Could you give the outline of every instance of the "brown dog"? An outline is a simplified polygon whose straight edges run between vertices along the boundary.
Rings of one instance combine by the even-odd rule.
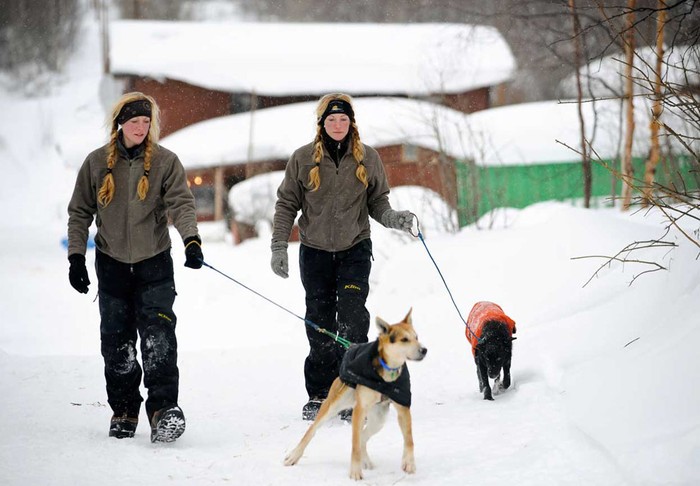
[[[373,466],[368,456],[366,446],[369,439],[380,430],[384,424],[390,403],[396,408],[404,442],[402,469],[408,473],[415,473],[414,450],[412,432],[410,378],[405,362],[409,360],[422,360],[428,351],[419,342],[412,324],[411,309],[405,318],[392,326],[377,316],[376,323],[380,332],[377,340],[370,343],[356,344],[350,347],[341,364],[340,375],[333,383],[327,397],[322,404],[315,420],[296,447],[285,457],[284,464],[290,466],[298,462],[318,428],[331,417],[335,417],[340,411],[352,407],[352,447],[350,471],[350,478],[357,480],[362,479],[362,468],[370,470]]]

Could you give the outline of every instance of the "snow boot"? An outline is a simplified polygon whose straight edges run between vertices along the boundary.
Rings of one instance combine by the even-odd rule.
[[[130,417],[126,414],[119,415],[115,414],[111,417],[109,432],[109,437],[114,437],[119,439],[124,438],[133,438],[138,424],[138,417]]]
[[[341,410],[338,414],[339,418],[343,421],[347,423],[352,423],[352,417],[353,411],[352,407],[347,409]]]
[[[321,405],[324,399],[317,397],[311,397],[307,403],[303,406],[302,413],[302,419],[306,421],[311,421],[315,420]]]
[[[178,405],[177,406],[166,407],[156,412],[151,419],[151,442],[173,442],[183,434],[185,430],[185,419],[184,414]]]

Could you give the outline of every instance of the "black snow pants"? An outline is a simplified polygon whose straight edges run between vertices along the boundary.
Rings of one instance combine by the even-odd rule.
[[[369,313],[365,306],[369,288],[369,276],[371,267],[372,247],[370,238],[361,241],[349,249],[337,252],[328,252],[301,245],[299,254],[301,279],[305,289],[306,319],[331,332],[336,333],[354,343],[368,342],[369,320]],[[306,331],[310,349],[304,365],[305,383],[309,397],[325,398],[333,381],[339,374],[339,368],[345,349],[329,337],[307,326]]]
[[[125,264],[97,251],[96,256],[96,272],[98,278],[101,344],[108,400],[114,414],[138,417],[142,397],[139,391],[142,375],[142,369],[137,359],[136,341],[139,336],[143,366],[144,385],[148,390],[146,409],[150,421],[154,413],[165,406],[177,405],[178,395],[179,373],[177,366],[177,343],[175,333],[176,317],[172,309],[175,297],[173,262],[170,251],[166,250],[156,256],[134,264]]]

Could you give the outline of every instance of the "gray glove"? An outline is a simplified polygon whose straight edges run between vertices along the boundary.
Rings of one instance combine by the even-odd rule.
[[[385,227],[390,228],[397,229],[409,232],[412,230],[414,219],[414,215],[409,211],[396,211],[392,209],[389,209],[382,214],[381,218],[381,222]]]
[[[272,253],[271,260],[271,267],[273,272],[280,277],[284,278],[288,278],[288,255],[287,251],[288,243],[284,241],[272,241],[271,246]]]

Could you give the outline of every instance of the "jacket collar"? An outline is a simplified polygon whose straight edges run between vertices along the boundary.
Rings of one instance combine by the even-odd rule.
[[[341,141],[339,142],[335,140],[326,133],[325,130],[321,130],[324,147],[326,151],[334,161],[338,164],[343,157],[347,153],[350,140],[349,134]]]

